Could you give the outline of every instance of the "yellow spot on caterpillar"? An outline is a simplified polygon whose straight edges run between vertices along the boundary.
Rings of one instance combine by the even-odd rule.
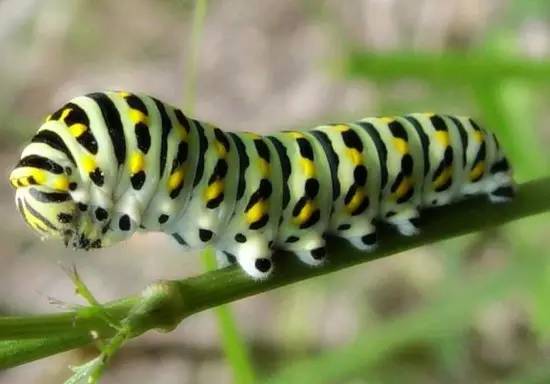
[[[270,175],[271,169],[270,165],[265,159],[261,158],[259,160],[259,166],[260,172],[263,177],[267,177]]]
[[[296,131],[290,131],[285,133],[295,139],[302,138],[304,137],[304,134],[300,132]]]
[[[181,141],[187,141],[188,134],[184,127],[181,125],[177,125],[176,128],[176,134]]]
[[[30,178],[33,178],[37,185],[42,185],[46,183],[47,177],[46,172],[40,169],[28,167],[19,167],[14,169],[10,175],[10,181],[14,187],[24,187],[30,185]]]
[[[444,131],[436,131],[434,135],[436,141],[439,142],[440,145],[445,148],[449,146],[449,136],[448,132]]]
[[[183,167],[179,167],[176,171],[172,173],[168,179],[167,184],[168,189],[171,191],[179,187],[182,183],[184,179],[185,173],[185,171]]]
[[[476,180],[483,175],[483,174],[485,170],[485,163],[484,161],[480,161],[471,171],[469,175],[470,180]]]
[[[69,127],[69,130],[72,136],[74,137],[78,137],[82,135],[88,128],[86,125],[79,123],[75,123]]]
[[[362,164],[363,159],[362,158],[361,154],[357,149],[353,148],[350,148],[346,150],[348,156],[353,164],[356,165]]]
[[[50,229],[46,228],[44,222],[29,212],[26,207],[22,204],[21,203],[21,207],[20,211],[26,223],[32,228],[37,231],[42,232],[52,232]]]
[[[482,143],[484,140],[484,136],[483,132],[479,131],[474,131],[473,136],[475,141],[479,143]]]
[[[13,184],[15,188],[24,187],[28,186],[29,184],[28,178],[26,177],[20,177],[22,178],[13,179],[12,186]]]
[[[391,117],[380,117],[379,119],[382,123],[387,124],[391,123],[391,122],[395,121],[395,119]]]
[[[63,191],[67,191],[69,186],[69,181],[67,177],[65,176],[60,176],[55,179],[52,185],[53,188],[57,190]]]
[[[425,112],[420,114],[423,115],[426,117],[430,118],[434,116],[436,114],[433,112]]]
[[[21,173],[22,173],[20,168],[15,168],[11,173],[9,177],[9,180],[11,184],[14,188],[17,188],[21,186],[20,183],[21,183],[20,180],[22,178]]]
[[[21,177],[20,175],[19,177],[20,172],[18,168],[15,168],[11,173],[9,177],[9,180],[12,185],[15,188],[17,188],[21,185],[18,184],[20,183],[19,180]]]
[[[334,126],[334,129],[339,132],[344,132],[349,130],[351,128],[347,125],[343,124],[339,124]]]
[[[72,109],[73,108],[67,108],[63,110],[59,119],[59,120],[64,121],[69,114],[71,113]]]
[[[47,116],[45,120],[47,122],[51,120],[52,115],[51,114]]]
[[[408,153],[408,142],[401,138],[394,138],[393,141],[394,146],[398,152],[402,155]]]
[[[46,172],[43,171],[38,169],[32,169],[29,173],[29,177],[32,177],[35,181],[37,185],[41,185],[45,184],[47,179]],[[27,180],[27,185],[29,185],[31,180]]]
[[[82,169],[87,173],[93,172],[96,168],[96,162],[94,157],[90,155],[86,155],[81,158],[82,165]]]
[[[34,216],[29,214],[29,215],[31,218],[31,224],[37,231],[45,233],[52,233],[54,232],[50,229],[42,225],[43,223],[43,221],[38,218],[37,218]]]
[[[353,196],[351,200],[346,206],[346,211],[351,214],[353,212],[358,208],[363,201],[365,197],[365,195],[362,189],[358,189]]]
[[[293,220],[295,224],[301,224],[305,222],[310,219],[310,218],[314,212],[316,207],[314,202],[310,200],[308,200],[297,216]]]
[[[135,124],[142,123],[148,125],[149,121],[149,118],[142,112],[136,109],[130,109],[129,113],[129,117],[131,121]]]
[[[31,185],[31,179],[30,177],[26,177],[21,179],[20,178],[19,182],[22,187],[26,187],[30,185]]]
[[[36,227],[38,231],[45,232],[49,232],[48,229],[47,230],[44,226],[43,228],[42,226],[37,224]]]
[[[268,208],[268,203],[264,200],[260,200],[254,204],[247,212],[246,210],[245,217],[246,221],[248,224],[253,223],[261,219],[263,215],[264,215]]]
[[[452,167],[447,167],[441,173],[433,182],[433,186],[435,189],[439,188],[449,181],[448,180],[452,177],[453,170]]]
[[[252,139],[257,139],[262,137],[258,134],[253,132],[244,132],[248,137]]]
[[[23,208],[22,211],[23,217],[26,222],[30,226],[34,229],[41,232],[45,232],[45,229],[40,225],[41,221],[39,220],[33,215],[25,208]]]
[[[218,197],[224,190],[224,181],[222,180],[217,180],[211,184],[205,189],[204,196],[205,201],[209,201]]]
[[[129,163],[130,174],[135,174],[139,172],[144,169],[145,164],[145,160],[144,155],[140,152],[137,151],[132,154]]]
[[[217,141],[215,143],[215,148],[217,153],[220,158],[225,158],[227,153],[225,148],[223,144],[221,142]]]
[[[300,161],[303,171],[304,175],[307,177],[311,177],[315,176],[316,172],[315,165],[311,160],[305,158],[301,158]]]
[[[406,177],[408,178],[404,178],[395,192],[395,196],[397,196],[399,198],[405,196],[412,186],[412,184],[410,178]]]
[[[118,94],[118,95],[124,98],[130,96],[130,93],[124,91],[120,91],[116,93]]]

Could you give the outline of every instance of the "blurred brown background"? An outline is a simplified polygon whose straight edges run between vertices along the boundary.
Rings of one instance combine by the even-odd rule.
[[[547,1],[465,0],[326,0],[210,0],[199,45],[195,116],[227,129],[260,131],[306,127],[319,123],[375,115],[428,110],[479,115],[504,109],[509,123],[504,141],[519,143],[510,156],[520,164],[520,181],[548,173],[547,147],[550,143],[549,78],[537,79],[535,88],[521,79],[500,79],[497,88],[459,87],[464,72],[457,71],[446,81],[410,77],[379,79],[381,73],[353,75],[339,64],[353,48],[383,57],[421,52],[437,60],[450,52],[481,54],[523,60],[546,60],[550,53],[550,9]],[[515,261],[537,272],[533,286],[513,277],[502,287],[478,293],[490,295],[485,303],[438,337],[426,334],[406,339],[388,352],[380,345],[384,358],[357,368],[339,383],[491,383],[536,378],[529,382],[550,382],[550,372],[540,370],[550,363],[550,269],[548,232],[548,215],[521,221],[507,227],[427,247],[241,301],[232,305],[240,331],[251,351],[252,361],[260,378],[276,375],[280,368],[342,348],[351,350],[354,340],[410,313],[426,313],[419,318],[437,323],[453,301],[430,302],[433,294],[454,294],[458,286],[471,284],[469,280],[506,269]],[[148,93],[179,106],[183,103],[190,54],[193,1],[101,0],[1,0],[0,9],[0,163],[5,179],[25,142],[33,135],[42,118],[71,97],[96,90],[121,89]],[[149,283],[159,278],[183,278],[203,271],[198,257],[182,253],[166,236],[154,234],[140,235],[121,245],[91,253],[74,252],[55,242],[42,242],[24,226],[13,205],[13,193],[7,182],[0,183],[1,208],[4,224],[0,233],[0,314],[15,314],[56,311],[48,302],[49,295],[68,303],[79,302],[61,266],[76,263],[83,278],[100,300],[108,301],[139,291]],[[171,334],[150,333],[128,344],[113,362],[103,383],[231,383],[233,376],[221,350],[215,319],[211,311],[190,318]],[[0,373],[0,383],[58,383],[69,376],[68,368],[95,356],[92,349],[69,352]],[[499,96],[496,106],[484,94],[496,89]],[[396,330],[407,331],[408,321]]]

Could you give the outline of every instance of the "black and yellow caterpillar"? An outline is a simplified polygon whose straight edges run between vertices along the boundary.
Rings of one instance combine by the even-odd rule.
[[[359,249],[372,249],[377,243],[375,221],[386,221],[404,235],[414,235],[418,230],[419,208],[444,205],[472,194],[486,193],[493,202],[506,201],[513,197],[515,191],[510,167],[495,136],[479,127],[471,118],[425,113],[395,117],[367,118],[355,122],[325,125],[304,131],[284,131],[265,136],[247,132],[225,132],[216,127],[187,117],[179,110],[152,97],[124,92],[103,92],[75,98],[47,118],[23,153],[9,180],[16,189],[16,204],[25,221],[43,236],[60,238],[77,248],[100,248],[125,239],[138,230],[161,231],[171,235],[181,245],[194,248],[214,245],[222,265],[236,261],[253,278],[267,277],[273,269],[271,256],[274,249],[293,251],[305,263],[318,266],[325,258],[325,234],[343,237]]]

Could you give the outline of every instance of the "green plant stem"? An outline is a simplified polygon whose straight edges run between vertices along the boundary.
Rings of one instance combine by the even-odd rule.
[[[156,328],[175,326],[183,319],[189,315],[233,301],[306,279],[325,274],[427,244],[506,223],[518,219],[550,210],[550,178],[544,178],[519,185],[517,197],[510,203],[499,205],[491,204],[483,197],[471,199],[446,207],[423,212],[424,226],[421,234],[413,237],[402,237],[389,230],[380,230],[380,247],[372,253],[363,253],[353,248],[341,239],[330,239],[328,248],[330,260],[320,268],[309,268],[287,253],[279,252],[274,256],[277,267],[271,278],[261,281],[253,281],[236,266],[229,267],[181,280],[156,283],[166,295],[155,301],[156,306],[148,307],[139,319],[139,327],[135,328],[137,334]],[[0,369],[28,362],[47,355],[46,351],[58,352],[89,344],[94,340],[89,332],[93,331],[98,339],[105,339],[116,333],[99,314],[87,309],[55,314],[0,318]],[[124,318],[145,299],[146,294],[120,300],[105,305],[104,310],[114,319]],[[29,343],[34,342],[27,339],[44,339],[33,350],[29,350]],[[13,340],[8,346],[5,340]]]
[[[7,368],[20,365],[24,363],[36,360],[69,350],[77,348],[90,343],[91,339],[87,335],[77,336],[46,337],[39,339],[7,340],[0,341],[0,368]]]
[[[42,315],[26,316],[0,317],[0,341],[4,340],[47,337],[52,336],[66,336],[87,335],[92,331],[96,331],[101,334],[112,334],[112,327],[103,319],[87,307],[83,307],[77,310],[59,313]],[[104,305],[106,311],[114,320],[121,320],[127,316],[130,309],[134,307],[140,300],[139,296],[131,296],[126,298],[108,303]]]

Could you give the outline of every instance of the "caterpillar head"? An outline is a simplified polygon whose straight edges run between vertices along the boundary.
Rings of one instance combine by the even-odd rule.
[[[10,176],[10,182],[16,190],[15,198],[17,207],[25,222],[43,238],[55,238],[63,240],[66,246],[71,246],[77,249],[84,249],[99,248],[111,245],[127,238],[132,235],[138,227],[138,223],[127,214],[121,213],[115,213],[99,206],[89,206],[81,201],[108,201],[100,190],[80,191],[73,187],[79,183],[72,180],[79,180],[77,175],[71,177],[72,171],[70,167],[66,167],[61,174],[53,173],[51,169],[47,170],[30,166],[28,156],[22,158]],[[58,161],[48,160],[53,164],[58,164]],[[90,192],[95,196],[89,197]]]
[[[22,158],[10,176],[10,182],[16,190],[15,197],[16,205],[25,222],[43,238],[60,238],[67,244],[73,238],[79,214],[77,205],[69,192],[69,177],[66,172],[71,168],[64,168],[57,162],[37,154],[28,154],[24,152]]]
[[[16,190],[16,204],[26,223],[43,238],[58,238],[63,240],[65,244],[80,249],[101,248],[123,240],[139,229],[139,209],[125,208],[124,212],[113,206],[113,192],[105,186],[112,186],[116,171],[111,170],[107,154],[101,151],[91,129],[92,125],[89,116],[95,116],[98,101],[92,102],[93,98],[108,98],[103,94],[77,97],[67,103],[47,118],[29,144],[23,150],[20,161],[10,175],[10,182]],[[95,122],[98,132],[108,132],[104,120],[99,119]],[[124,207],[133,207],[132,202],[121,202]]]
[[[17,207],[25,222],[43,238],[54,238],[61,239],[66,244],[81,249],[98,248],[106,244],[104,225],[97,220],[84,203],[89,201],[89,184],[84,182],[80,171],[76,166],[75,155],[68,149],[66,138],[69,131],[66,125],[62,122],[49,119],[40,128],[38,132],[24,149],[21,158],[9,177],[11,185],[16,189],[15,199]]]

